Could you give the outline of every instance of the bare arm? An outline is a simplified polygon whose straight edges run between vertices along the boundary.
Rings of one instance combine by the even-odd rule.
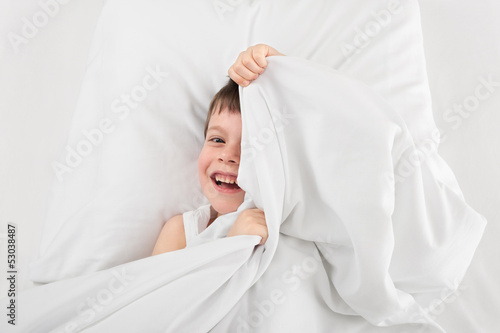
[[[152,253],[152,256],[163,253],[168,252],[174,251],[182,249],[186,247],[186,243],[185,234],[182,215],[176,215],[167,221],[163,227],[158,238]]]

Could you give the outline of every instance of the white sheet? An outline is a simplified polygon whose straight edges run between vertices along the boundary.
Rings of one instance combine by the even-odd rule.
[[[270,235],[266,245],[252,249],[259,240],[256,236],[224,237],[238,214],[232,213],[219,218],[186,249],[140,260],[99,272],[30,289],[19,296],[19,303],[25,304],[19,329],[29,332],[39,329],[58,332],[72,325],[87,332],[184,331],[194,332],[221,331],[267,331],[274,326],[297,333],[304,324],[304,318],[293,314],[298,307],[305,316],[314,318],[315,332],[325,332],[342,321],[343,332],[356,332],[360,329],[374,329],[369,323],[380,326],[404,325],[393,328],[414,332],[422,330],[421,323],[431,332],[443,332],[427,315],[426,308],[456,289],[469,264],[484,227],[484,219],[464,203],[451,172],[437,154],[430,155],[410,173],[401,176],[399,167],[416,147],[403,119],[378,95],[363,84],[340,75],[329,68],[291,57],[270,58],[267,72],[248,88],[242,89],[243,136],[239,183],[248,193],[240,210],[254,205],[265,210]],[[261,304],[270,298],[284,307],[265,315]],[[281,276],[283,284],[270,291],[269,287]],[[86,304],[88,297],[98,299],[95,307]],[[285,298],[283,288],[298,292]],[[250,321],[260,310],[262,321]],[[340,321],[332,311],[346,315]],[[273,260],[276,253],[285,260]],[[350,315],[361,315],[367,322]]]

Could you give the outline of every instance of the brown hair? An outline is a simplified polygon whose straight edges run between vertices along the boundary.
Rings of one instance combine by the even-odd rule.
[[[223,109],[227,108],[230,113],[241,113],[240,108],[239,90],[239,86],[230,78],[227,83],[218,91],[212,99],[207,116],[204,128],[204,136],[206,137],[208,127],[212,114],[217,111],[219,115]]]

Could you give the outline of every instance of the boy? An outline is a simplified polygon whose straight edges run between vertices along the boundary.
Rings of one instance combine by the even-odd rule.
[[[198,177],[205,196],[209,199],[210,205],[201,207],[194,211],[175,216],[168,220],[163,227],[154,248],[152,255],[178,250],[186,247],[187,243],[200,232],[206,228],[219,216],[236,211],[244,199],[245,192],[238,186],[237,181],[241,150],[241,113],[240,109],[238,85],[246,86],[264,72],[267,65],[266,56],[282,55],[274,49],[266,45],[258,44],[241,53],[228,72],[231,78],[228,82],[212,99],[205,125],[205,141],[198,160]],[[244,210],[240,213],[226,237],[241,235],[258,235],[262,237],[260,244],[264,244],[267,239],[268,235],[264,212],[256,208]]]

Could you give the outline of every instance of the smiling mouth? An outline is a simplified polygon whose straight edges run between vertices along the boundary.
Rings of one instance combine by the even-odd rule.
[[[211,176],[212,181],[215,185],[216,189],[222,192],[237,192],[241,190],[237,183],[237,177],[229,175],[225,175],[217,173],[216,173]]]

